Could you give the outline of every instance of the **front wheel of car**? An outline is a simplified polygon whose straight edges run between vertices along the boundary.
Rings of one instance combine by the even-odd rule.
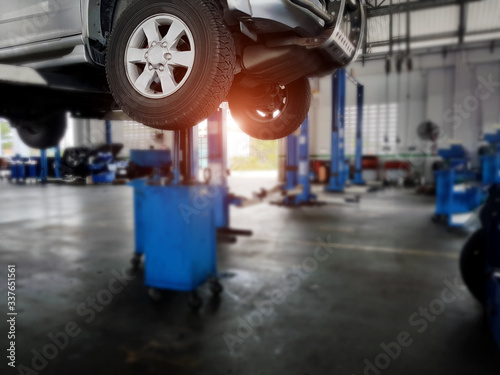
[[[151,127],[167,130],[180,130],[194,126],[212,114],[226,97],[233,81],[235,65],[235,47],[231,34],[224,22],[222,12],[214,0],[171,0],[167,1],[151,0],[141,0],[134,2],[123,12],[113,28],[107,52],[106,68],[109,85],[115,100],[119,105],[132,119]]]
[[[263,84],[250,89],[234,85],[229,95],[228,102],[232,117],[238,124],[242,131],[254,138],[265,140],[273,140],[282,138],[291,134],[298,129],[307,116],[311,101],[311,89],[308,79],[304,77],[287,85],[273,84]]]
[[[32,148],[37,149],[46,149],[56,147],[60,142],[64,136],[66,129],[66,113],[62,112],[60,112],[35,120],[22,120],[14,121],[13,124],[16,129],[19,136],[23,143]]]

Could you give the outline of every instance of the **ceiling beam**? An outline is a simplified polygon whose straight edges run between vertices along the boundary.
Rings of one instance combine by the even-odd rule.
[[[431,34],[411,37],[410,39],[410,43],[431,41],[443,39],[456,38],[460,38],[460,33],[456,31],[450,31],[452,32],[447,32],[435,34]],[[474,31],[470,31],[464,34],[464,38],[471,36],[485,35],[492,34],[500,33],[500,28],[495,28],[497,29],[493,29]],[[367,42],[367,49],[386,46],[390,45],[390,40],[385,40],[381,41]],[[406,41],[406,36],[402,37],[397,37],[393,39],[393,45],[397,44],[402,43]]]
[[[400,3],[392,6],[392,13],[394,14],[406,12],[408,8],[412,11],[415,11],[440,7],[456,5],[460,5],[465,2],[475,2],[481,0],[421,0],[417,1],[412,1],[408,4],[405,2]],[[370,18],[389,15],[391,10],[391,5],[379,6],[375,6],[368,3],[367,6],[367,14],[368,18]]]
[[[466,30],[466,24],[467,20],[466,15],[466,5],[464,0],[461,0],[460,6],[459,21],[459,27],[458,31],[459,37],[459,43],[460,45],[464,43],[464,41]]]
[[[450,46],[444,46],[424,47],[412,50],[412,56],[428,55],[432,54],[441,53],[450,53],[460,51],[468,51],[480,49],[489,49],[494,51],[495,46],[491,40],[489,41],[471,42],[467,43],[466,41],[461,47],[457,44]],[[364,61],[382,60],[387,58],[387,52],[381,52],[379,53],[373,53],[366,55],[362,55],[361,58]]]

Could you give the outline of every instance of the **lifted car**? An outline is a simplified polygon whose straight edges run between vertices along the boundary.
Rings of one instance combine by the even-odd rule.
[[[281,138],[290,134],[298,128],[308,113],[311,95],[308,77],[328,75],[352,62],[358,53],[366,22],[362,0],[107,0],[52,1],[23,0],[3,3],[0,19],[0,63],[33,67],[54,90],[49,94],[41,92],[39,88],[6,86],[13,94],[0,105],[0,116],[7,117],[18,130],[21,138],[31,147],[44,148],[57,144],[65,131],[65,112],[70,111],[73,116],[103,118],[109,111],[122,110],[131,118],[150,127],[167,130],[187,129],[206,119],[227,99],[233,116],[243,131],[255,138],[267,140]]]

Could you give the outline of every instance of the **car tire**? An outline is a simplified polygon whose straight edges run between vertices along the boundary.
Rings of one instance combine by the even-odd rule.
[[[276,90],[270,90],[273,92],[268,97],[262,94],[262,89],[247,89],[234,85],[229,95],[228,102],[232,117],[238,124],[242,131],[254,138],[265,140],[273,140],[282,138],[291,134],[298,129],[305,119],[309,111],[311,100],[311,90],[309,82],[307,78],[303,77],[287,85],[277,85],[279,94],[276,94]],[[252,98],[258,98],[258,103],[264,103],[261,97],[266,97],[269,104],[257,104]]]
[[[484,304],[486,300],[488,277],[486,270],[486,255],[487,241],[486,232],[484,229],[480,229],[471,236],[463,248],[460,258],[460,269],[462,277],[471,294],[480,302]]]
[[[23,120],[15,121],[14,125],[21,140],[28,146],[35,149],[46,149],[58,146],[64,136],[66,129],[66,114],[63,112],[59,112],[38,120]]]
[[[151,0],[142,0],[134,2],[122,13],[112,31],[107,52],[106,69],[109,86],[115,100],[124,112],[136,121],[151,127],[166,130],[177,130],[186,129],[196,125],[211,115],[226,97],[233,81],[236,57],[234,42],[231,34],[224,22],[222,12],[214,0],[171,0],[167,1]]]

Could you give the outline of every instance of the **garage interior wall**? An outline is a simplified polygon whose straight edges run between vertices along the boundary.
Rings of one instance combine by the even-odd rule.
[[[396,143],[391,134],[391,150],[383,150],[384,136],[386,124],[385,115],[378,115],[377,130],[378,154],[391,158],[406,158],[412,154],[427,155],[432,151],[429,142],[421,142],[417,135],[417,127],[423,122],[429,120],[437,124],[441,130],[438,147],[445,147],[451,142],[460,142],[474,155],[477,151],[483,134],[494,130],[500,123],[500,50],[485,49],[455,53],[418,56],[413,57],[413,71],[409,74],[404,67],[400,77],[400,94],[397,98],[398,86],[398,75],[395,71],[394,65],[388,79],[389,85],[389,102],[397,107],[397,132],[400,142]],[[328,156],[330,152],[331,124],[331,77],[325,77],[312,82],[312,86],[318,91],[314,93],[311,113],[311,155]],[[366,126],[369,108],[380,108],[383,113],[386,100],[386,77],[384,60],[366,61],[364,66],[358,61],[348,69],[365,87],[365,102],[364,121]],[[346,96],[346,110],[356,105],[355,86],[348,81]],[[347,130],[347,142],[353,142],[354,133]],[[481,82],[491,82],[486,86]],[[371,133],[364,136],[376,136]]]
[[[173,137],[172,132],[167,131],[163,132],[163,140],[159,140],[154,136],[161,131],[146,127],[134,121],[112,121],[112,141],[115,143],[122,143],[124,146],[119,156],[126,157],[129,155],[130,149],[148,149],[151,147],[158,149],[170,148],[173,143]],[[74,144],[80,146],[97,146],[106,143],[105,124],[104,120],[85,119],[72,119],[74,126]]]

